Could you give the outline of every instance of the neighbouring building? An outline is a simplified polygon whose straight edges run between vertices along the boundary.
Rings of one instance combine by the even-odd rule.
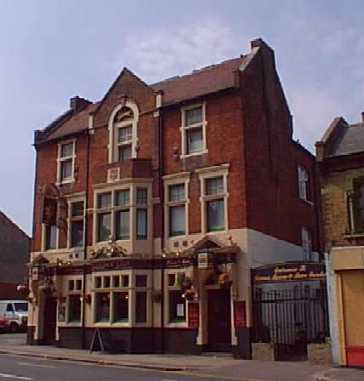
[[[17,290],[17,286],[27,282],[27,263],[29,262],[30,246],[30,237],[22,230],[2,212],[0,210],[0,299],[21,299],[21,296]]]
[[[316,143],[317,160],[320,174],[323,224],[325,241],[325,250],[327,254],[327,267],[330,311],[330,323],[334,362],[339,364],[353,366],[364,366],[364,216],[364,114],[362,114],[362,122],[351,124],[341,117],[335,118],[320,141]]]
[[[251,269],[269,263],[292,261],[309,262],[318,259],[319,239],[316,208],[314,157],[292,138],[292,119],[276,69],[273,50],[259,39],[252,42],[250,53],[193,72],[149,85],[125,68],[100,101],[94,103],[79,97],[72,98],[69,110],[43,130],[35,132],[36,166],[33,245],[31,257],[30,302],[28,343],[50,343],[73,348],[89,348],[100,340],[110,349],[129,352],[168,352],[199,353],[204,350],[231,351],[238,357],[250,358],[250,329],[253,325]]]

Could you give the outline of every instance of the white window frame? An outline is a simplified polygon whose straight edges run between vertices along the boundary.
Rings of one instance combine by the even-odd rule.
[[[299,198],[305,201],[310,203],[309,196],[309,174],[307,170],[302,166],[299,165],[297,168],[298,178],[298,188]]]
[[[57,166],[57,185],[61,185],[71,183],[75,181],[75,171],[76,149],[76,139],[73,139],[64,141],[58,143]],[[68,160],[72,160],[72,174],[70,178],[62,179],[62,175],[61,168],[62,162],[66,161],[70,161]],[[62,146],[67,145],[69,144],[73,144],[73,152],[71,156],[62,157]]]
[[[167,175],[163,177],[164,183],[164,207],[165,235],[166,239],[180,239],[185,237],[189,235],[189,207],[190,201],[189,194],[190,172],[176,173],[178,174]],[[170,236],[170,207],[177,206],[181,206],[184,205],[185,209],[185,234],[176,236]],[[184,184],[185,193],[185,197],[184,201],[178,201],[174,202],[169,200],[169,190],[170,186]]]
[[[43,223],[42,224],[42,245],[41,243],[42,250],[43,252],[47,252],[58,251],[59,249],[59,229],[55,224],[56,228],[56,248],[52,249],[46,249],[46,229],[47,225]]]
[[[198,169],[196,171],[198,175],[200,182],[200,192],[201,214],[201,230],[203,234],[211,234],[215,235],[224,232],[228,232],[229,228],[228,198],[229,198],[228,188],[228,184],[229,164],[222,164],[222,165]],[[224,229],[219,231],[213,231],[209,232],[207,228],[207,202],[212,201],[216,199],[220,199],[223,198],[224,202]],[[218,177],[222,177],[223,179],[224,192],[220,194],[216,195],[206,195],[206,189],[205,184],[207,179],[215,178]]]
[[[83,281],[81,277],[69,277],[65,278],[65,280],[66,285],[67,289],[66,306],[66,310],[65,323],[69,326],[80,326],[82,321],[83,315],[83,301],[84,303],[82,296],[83,285]],[[80,297],[81,306],[80,321],[70,321],[70,296],[74,296],[76,295]],[[81,288],[76,290],[76,286],[73,290],[70,290],[68,286],[69,286],[70,281],[73,281],[75,285],[77,280],[81,281]],[[57,322],[58,320],[58,315],[57,317]]]
[[[111,235],[115,235],[115,220],[114,216],[117,211],[129,208],[129,239],[116,240],[116,242],[124,243],[127,242],[145,242],[152,239],[153,229],[153,223],[152,219],[153,215],[152,190],[152,180],[148,179],[149,180],[137,181],[133,182],[128,179],[129,181],[123,184],[115,185],[102,188],[95,190],[94,194],[93,223],[93,245],[102,245],[109,241],[97,241],[98,227],[98,214],[101,213],[110,211],[111,215]],[[139,207],[147,210],[147,240],[137,240],[136,211],[138,207],[136,203],[136,188],[146,188],[148,191],[148,199],[147,204]],[[128,206],[115,206],[115,195],[117,191],[125,190],[129,188],[129,202]],[[111,193],[111,207],[102,209],[98,209],[97,204],[98,196],[104,193]]]
[[[180,129],[181,133],[181,153],[180,157],[183,158],[204,154],[208,152],[207,145],[206,129],[207,125],[206,116],[206,102],[201,102],[203,103],[199,103],[187,106],[181,108],[181,125]],[[189,153],[187,151],[187,131],[194,129],[201,127],[202,131],[202,147],[201,151],[197,152]],[[193,109],[197,108],[202,106],[202,122],[186,126],[186,112]]]
[[[108,153],[108,163],[119,162],[118,151],[118,147],[122,145],[127,145],[131,144],[131,158],[137,158],[137,151],[138,139],[137,130],[139,118],[139,111],[137,105],[133,101],[127,100],[124,104],[120,104],[113,109],[110,116],[108,123],[109,136]],[[120,143],[117,140],[119,135],[115,132],[120,128],[125,127],[131,125],[132,129],[132,136],[131,140],[126,142]],[[133,120],[124,121],[120,122],[113,122],[119,110],[125,107],[130,108],[133,113]]]
[[[178,285],[169,286],[168,281],[168,276],[173,274],[177,278],[179,274],[183,273],[186,275],[191,276],[190,270],[186,269],[172,269],[164,271],[164,284],[166,285],[165,290],[165,305],[164,316],[166,324],[169,328],[179,328],[188,327],[188,314],[189,302],[185,299],[185,314],[186,318],[185,321],[178,321],[170,322],[170,312],[169,295],[170,291],[182,291]]]
[[[79,202],[83,202],[84,207],[83,212],[83,245],[84,248],[86,240],[85,233],[85,228],[86,212],[85,205],[86,207],[85,201],[86,203],[85,197],[79,197],[75,198],[71,198],[67,200],[68,202],[68,208],[67,229],[67,248],[70,249],[78,249],[81,247],[72,247],[72,221],[76,219],[81,221],[81,217],[77,217],[77,218],[72,217],[72,204],[75,203]]]
[[[301,231],[301,238],[303,254],[303,260],[306,261],[311,261],[313,260],[312,241],[312,236],[311,231],[307,228],[302,226]]]

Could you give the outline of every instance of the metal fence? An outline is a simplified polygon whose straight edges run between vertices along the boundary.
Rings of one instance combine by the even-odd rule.
[[[296,357],[307,357],[307,344],[324,342],[325,338],[329,336],[329,325],[326,287],[323,282],[320,288],[309,286],[296,286],[291,288],[280,290],[267,290],[260,288],[254,289],[253,308],[254,317],[253,338],[253,342],[273,342],[276,352],[277,359],[287,359],[291,356]]]

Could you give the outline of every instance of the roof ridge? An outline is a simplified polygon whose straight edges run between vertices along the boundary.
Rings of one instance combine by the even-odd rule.
[[[208,71],[227,63],[230,62],[237,60],[241,60],[247,56],[245,55],[240,55],[239,57],[229,58],[217,63],[204,66],[200,68],[194,69],[190,72],[181,75],[177,75],[163,79],[157,82],[149,84],[150,87],[154,87],[163,83],[170,81],[182,79],[186,77],[194,75]]]
[[[9,217],[2,211],[0,209],[0,216],[4,216],[2,217],[10,223],[10,224],[14,226],[30,240],[31,238],[22,228]]]

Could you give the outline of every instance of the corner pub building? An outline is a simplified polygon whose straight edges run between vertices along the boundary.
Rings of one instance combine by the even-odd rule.
[[[71,98],[70,109],[44,129],[35,132],[36,166],[33,243],[29,271],[29,312],[28,343],[52,344],[72,348],[89,348],[97,332],[106,346],[115,351],[133,353],[200,353],[204,351],[230,351],[237,357],[250,359],[250,330],[252,326],[251,269],[268,263],[309,260],[318,245],[314,167],[313,156],[292,138],[292,120],[275,66],[274,52],[263,40],[251,41],[251,50],[248,54],[149,86],[125,67],[100,102],[93,103],[80,97]]]

